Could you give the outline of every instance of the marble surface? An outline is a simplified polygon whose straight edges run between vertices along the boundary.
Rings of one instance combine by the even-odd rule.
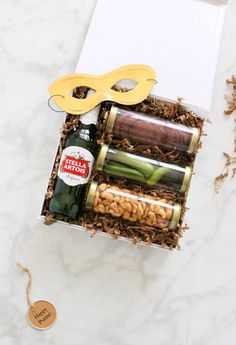
[[[181,241],[182,250],[176,253],[147,248],[138,248],[126,243],[96,236],[92,240],[88,233],[66,228],[60,225],[46,227],[38,218],[58,139],[60,125],[64,115],[51,113],[47,105],[47,85],[57,76],[72,72],[76,64],[95,4],[95,0],[45,1],[10,0],[1,2],[0,9],[1,133],[1,180],[0,283],[0,344],[9,345],[47,344],[126,345],[206,345],[234,345],[236,341],[236,229],[235,224],[236,180],[227,180],[218,196],[214,193],[213,182],[215,176],[220,173],[224,162],[222,151],[233,152],[234,124],[233,117],[225,119],[223,115],[225,104],[224,95],[226,91],[225,79],[236,72],[236,0],[231,0],[228,6],[218,64],[212,111],[214,124],[205,126],[209,136],[204,138],[203,148],[199,154],[189,200],[190,209],[186,217],[190,227]],[[16,260],[31,268],[33,276],[32,299],[48,299],[54,303],[58,312],[57,322],[52,329],[43,332],[37,331],[27,325],[25,315],[27,307],[25,297],[26,276],[17,269]]]

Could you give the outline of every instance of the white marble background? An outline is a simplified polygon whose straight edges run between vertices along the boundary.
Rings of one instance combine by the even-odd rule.
[[[234,345],[236,341],[236,221],[235,213],[236,199],[236,179],[225,183],[220,194],[216,196],[213,189],[213,177],[221,172],[223,164],[222,151],[233,152],[234,122],[233,118],[226,119],[222,116],[225,105],[224,95],[226,91],[225,79],[236,72],[236,0],[231,0],[228,7],[219,58],[212,111],[214,119],[213,125],[207,125],[208,136],[204,140],[204,146],[198,157],[197,171],[192,183],[187,220],[191,226],[181,242],[183,250],[177,254],[148,248],[138,248],[128,244],[97,236],[91,239],[88,233],[68,229],[58,225],[46,227],[37,218],[39,213],[58,139],[58,131],[64,116],[50,111],[47,106],[47,85],[57,76],[74,71],[96,0],[30,0],[9,0],[0,2],[0,53],[1,121],[0,148],[1,176],[0,287],[0,344],[8,345],[55,344],[76,345],[80,344],[93,345]],[[52,329],[41,332],[35,330],[26,324],[25,313],[27,307],[25,297],[26,276],[16,268],[17,259],[30,268],[33,275],[32,300],[47,299],[53,302],[57,308],[59,318]]]

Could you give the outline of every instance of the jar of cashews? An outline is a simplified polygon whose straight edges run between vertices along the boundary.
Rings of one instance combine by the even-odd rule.
[[[140,192],[137,192],[105,183],[99,184],[94,180],[90,185],[90,186],[87,196],[85,208],[88,210],[92,210],[97,213],[105,214],[109,214],[115,217],[120,217],[131,222],[136,222],[150,226],[153,226],[161,229],[168,228],[171,230],[175,229],[179,222],[181,212],[181,208],[179,204],[169,200],[155,196],[147,195]]]

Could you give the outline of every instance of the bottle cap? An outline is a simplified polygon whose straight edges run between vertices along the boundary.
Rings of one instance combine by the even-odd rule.
[[[182,193],[184,193],[187,189],[189,185],[191,179],[192,173],[191,168],[188,166],[186,166],[185,169],[185,173],[182,184],[180,191]]]
[[[98,157],[96,165],[96,170],[98,171],[102,171],[103,169],[104,163],[108,148],[108,145],[104,144],[101,147]]]
[[[175,229],[177,226],[179,222],[181,214],[181,207],[179,203],[175,203],[174,206],[173,214],[171,222],[169,228],[171,230],[175,230]]]
[[[117,115],[118,109],[116,106],[112,106],[109,113],[106,126],[105,131],[105,133],[110,134],[112,133],[113,128],[115,121]]]
[[[188,151],[188,154],[192,154],[194,151],[196,147],[196,146],[198,143],[200,135],[200,130],[197,128],[193,128],[193,132],[192,136],[189,146],[187,153]]]
[[[85,209],[92,209],[94,199],[96,191],[98,184],[96,181],[92,181],[89,188],[87,195],[85,207]]]

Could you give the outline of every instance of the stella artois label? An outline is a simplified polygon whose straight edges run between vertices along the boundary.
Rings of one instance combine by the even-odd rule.
[[[87,149],[75,146],[69,146],[63,150],[62,154],[59,168],[58,175],[67,185],[71,186],[75,186],[81,184],[86,184],[90,177],[94,161],[94,157]]]

